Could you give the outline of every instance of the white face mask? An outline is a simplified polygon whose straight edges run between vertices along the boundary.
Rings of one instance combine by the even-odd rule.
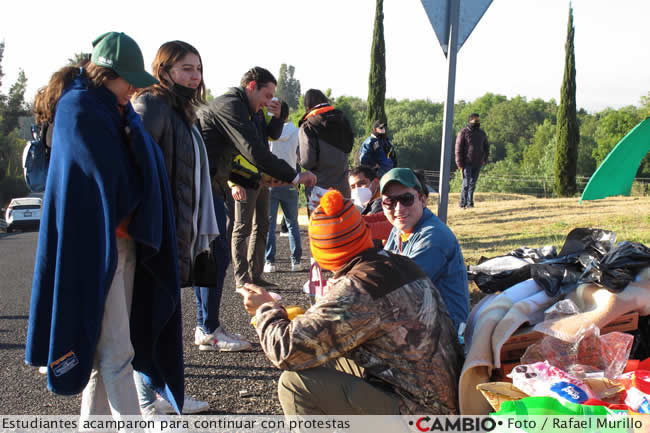
[[[372,194],[371,190],[367,187],[357,187],[351,191],[351,198],[353,202],[357,207],[362,208],[372,199]]]

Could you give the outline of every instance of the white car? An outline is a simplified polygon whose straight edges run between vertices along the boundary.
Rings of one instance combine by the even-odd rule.
[[[40,224],[42,201],[41,197],[26,197],[22,198],[13,198],[6,210],[5,218],[6,226],[6,231],[9,233],[17,229],[25,230],[26,229],[38,229]]]

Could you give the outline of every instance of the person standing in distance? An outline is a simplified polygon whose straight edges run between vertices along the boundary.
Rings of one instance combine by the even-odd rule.
[[[463,177],[459,207],[462,209],[475,207],[473,198],[477,180],[482,166],[487,163],[489,154],[489,146],[486,133],[480,127],[480,123],[479,114],[473,112],[468,119],[468,124],[459,131],[456,141],[456,145],[455,154],[456,164],[461,172]]]
[[[386,122],[378,120],[373,125],[373,129],[371,134],[362,144],[359,157],[361,164],[372,167],[377,169],[379,178],[389,170],[397,166],[397,159],[395,150],[387,134]]]

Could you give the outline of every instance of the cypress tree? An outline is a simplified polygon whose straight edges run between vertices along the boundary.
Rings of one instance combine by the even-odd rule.
[[[565,59],[564,76],[561,91],[561,101],[558,108],[556,133],[557,141],[554,169],[554,192],[556,196],[573,196],[576,192],[576,174],[579,139],[579,126],[576,113],[576,93],[574,43],[573,11],[570,5],[565,50]]]
[[[386,116],[384,107],[386,86],[385,71],[385,48],[383,22],[383,0],[376,0],[376,9],[371,56],[370,72],[369,76],[368,105],[366,121],[367,130],[372,130],[372,124],[377,120],[386,121]]]

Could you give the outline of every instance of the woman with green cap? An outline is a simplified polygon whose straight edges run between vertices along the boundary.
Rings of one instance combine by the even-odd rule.
[[[36,103],[37,116],[53,122],[52,148],[35,263],[25,361],[32,366],[48,366],[48,388],[55,393],[67,395],[82,393],[81,416],[112,415],[116,420],[126,415],[140,415],[140,410],[133,375],[134,368],[146,375],[149,384],[165,395],[179,413],[183,402],[182,336],[174,218],[170,190],[162,155],[129,102],[136,89],[153,85],[157,80],[145,70],[141,52],[136,42],[124,33],[108,32],[94,40],[91,60],[83,68],[67,67],[55,73],[46,88],[39,92]]]

